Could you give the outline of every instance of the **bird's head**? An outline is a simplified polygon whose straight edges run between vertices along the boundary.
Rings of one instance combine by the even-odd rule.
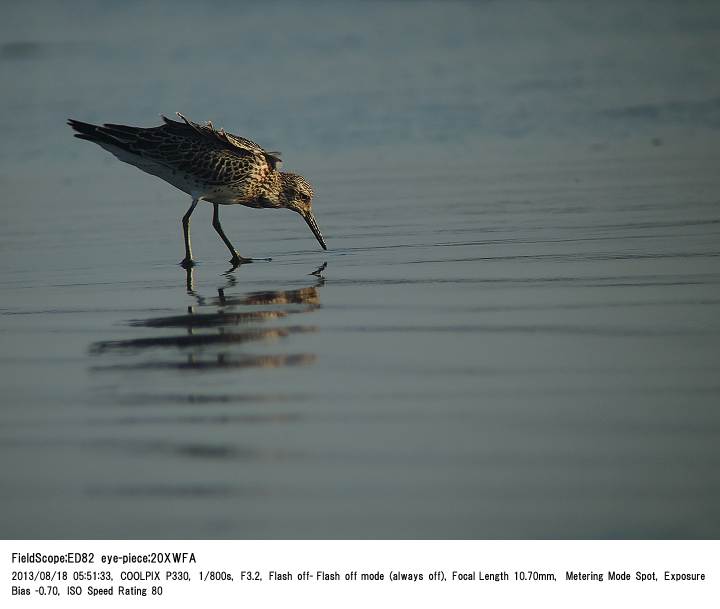
[[[301,176],[297,174],[283,172],[280,174],[281,178],[281,190],[280,199],[282,206],[292,210],[300,214],[306,222],[310,228],[323,249],[327,249],[325,242],[315,219],[312,209],[312,198],[314,194],[313,190],[309,183]]]

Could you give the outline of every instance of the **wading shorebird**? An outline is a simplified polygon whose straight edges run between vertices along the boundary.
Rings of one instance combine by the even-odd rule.
[[[323,249],[327,248],[312,211],[313,190],[308,182],[300,175],[278,171],[280,160],[278,152],[268,152],[250,140],[214,128],[210,121],[205,125],[194,123],[178,112],[181,122],[162,117],[165,125],[149,128],[143,128],[114,124],[95,125],[70,119],[68,123],[76,132],[75,137],[96,143],[122,161],[160,178],[191,196],[192,202],[182,219],[185,250],[185,256],[180,264],[186,268],[193,266],[190,232],[190,217],[199,201],[204,200],[212,203],[214,207],[212,225],[231,253],[231,263],[236,265],[254,260],[240,256],[222,229],[219,218],[219,205],[238,204],[255,208],[287,208],[300,214],[308,225]]]

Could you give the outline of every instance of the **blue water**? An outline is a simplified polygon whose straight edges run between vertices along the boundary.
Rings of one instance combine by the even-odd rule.
[[[0,536],[7,538],[621,538],[718,537],[720,396],[720,11],[715,3],[423,3],[176,3],[141,3],[30,4],[6,7],[0,27],[0,182],[4,193],[0,245]],[[285,169],[303,174],[315,187],[314,209],[330,249],[324,253],[295,213],[224,207],[223,227],[242,255],[274,259],[230,270],[225,249],[210,226],[210,206],[200,206],[193,217],[193,247],[200,264],[189,275],[177,265],[183,254],[179,220],[190,202],[185,195],[71,136],[66,118],[151,125],[178,110],[282,151]]]

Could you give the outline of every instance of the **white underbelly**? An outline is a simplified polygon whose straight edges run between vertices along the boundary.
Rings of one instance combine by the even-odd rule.
[[[100,142],[102,147],[110,152],[120,160],[136,167],[144,172],[158,177],[194,198],[201,199],[223,204],[231,204],[235,202],[232,198],[233,192],[226,187],[204,183],[190,174],[177,170],[147,158],[126,151],[121,148]],[[237,199],[237,193],[234,193],[234,198]]]

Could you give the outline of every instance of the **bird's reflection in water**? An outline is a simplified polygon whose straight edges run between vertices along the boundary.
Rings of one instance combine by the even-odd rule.
[[[117,354],[122,353],[142,357],[143,361],[128,363],[117,363],[94,366],[95,370],[169,369],[186,370],[215,370],[262,367],[267,368],[310,364],[316,359],[314,354],[304,353],[260,355],[242,352],[247,344],[263,341],[278,341],[291,335],[318,331],[316,327],[309,325],[280,325],[265,328],[267,322],[281,322],[289,316],[312,312],[320,307],[319,288],[325,283],[321,273],[326,268],[326,263],[314,272],[313,285],[289,290],[270,290],[245,293],[237,296],[227,294],[226,290],[238,284],[235,275],[227,272],[225,285],[219,288],[217,297],[205,297],[197,293],[194,286],[194,268],[188,269],[186,278],[188,294],[196,300],[196,304],[187,308],[187,314],[131,320],[127,324],[133,327],[169,330],[184,329],[183,334],[144,336],[123,340],[102,341],[91,344],[90,351],[96,355]]]

